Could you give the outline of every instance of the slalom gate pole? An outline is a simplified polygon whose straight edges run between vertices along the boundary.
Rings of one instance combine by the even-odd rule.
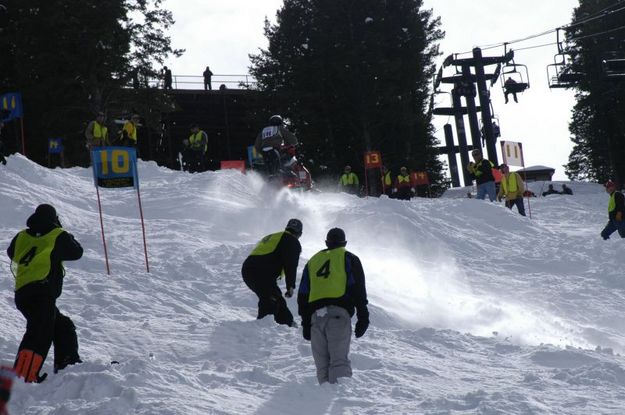
[[[137,190],[138,202],[140,214],[142,229],[143,240],[144,246],[144,251],[146,266],[146,270],[148,274],[149,272],[149,266],[147,250],[146,235],[145,233],[144,218],[142,210],[142,205],[140,195],[140,191],[138,187],[137,186]]]
[[[531,206],[530,199],[530,195],[529,192],[527,197],[528,203],[528,208],[529,218],[532,219]],[[524,181],[526,186],[527,186],[526,173],[526,171],[524,171]],[[527,189],[526,187],[526,191],[529,191],[528,187]]]
[[[98,205],[100,218],[101,232],[104,250],[106,267],[107,271],[107,274],[110,275],[110,269],[108,259],[107,245],[106,244],[104,232],[101,204],[99,192],[99,188],[100,187],[96,186]]]
[[[24,128],[23,117],[20,117],[20,125],[22,144],[22,154],[25,156],[23,157],[27,157],[25,147],[25,139]]]

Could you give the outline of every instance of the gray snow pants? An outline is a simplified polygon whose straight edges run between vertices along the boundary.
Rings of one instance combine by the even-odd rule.
[[[337,306],[327,306],[313,313],[311,321],[311,342],[312,352],[317,371],[317,376],[319,384],[326,382],[333,383],[337,383],[337,378],[342,377],[352,377],[351,363],[348,357],[350,346],[352,328],[350,315],[344,308]],[[328,310],[325,314],[323,310]]]

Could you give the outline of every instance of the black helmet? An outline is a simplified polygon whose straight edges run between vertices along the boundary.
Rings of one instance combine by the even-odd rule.
[[[269,120],[269,124],[273,126],[279,126],[283,125],[283,118],[279,115],[272,115]]]
[[[298,219],[294,218],[289,220],[286,226],[285,230],[290,231],[297,237],[301,236],[303,229],[303,225],[301,221]]]
[[[329,230],[326,239],[326,246],[329,248],[343,247],[347,244],[345,233],[341,228],[333,228]]]

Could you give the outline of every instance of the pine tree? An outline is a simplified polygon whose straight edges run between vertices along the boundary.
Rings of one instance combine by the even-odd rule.
[[[571,57],[572,62],[569,69],[572,73],[583,74],[577,88],[577,103],[574,108],[572,120],[569,127],[575,145],[569,157],[569,162],[565,167],[568,178],[582,180],[593,180],[601,182],[612,179],[620,183],[625,183],[625,97],[625,77],[607,77],[604,65],[606,59],[618,57],[625,59],[625,32],[621,28],[625,12],[617,8],[612,0],[580,0],[580,6],[574,10],[572,26],[566,31],[569,42],[566,51]]]
[[[269,41],[269,48],[252,57],[251,71],[258,81],[259,88],[269,94],[276,110],[284,113],[300,136],[307,158],[315,163],[312,167],[318,171],[326,167],[332,172],[340,171],[344,163],[361,167],[363,151],[377,150],[382,152],[385,163],[395,168],[404,165],[415,170],[427,170],[434,182],[442,182],[442,167],[433,148],[436,143],[427,110],[430,91],[429,82],[434,72],[434,60],[438,53],[437,41],[442,38],[439,18],[434,18],[430,10],[423,10],[421,0],[380,1],[376,0],[286,0],[278,13],[276,26],[266,25],[265,34]]]
[[[3,62],[0,66],[0,91],[18,91],[22,93],[25,115],[24,119],[27,139],[27,155],[40,163],[45,159],[47,138],[62,136],[66,138],[66,150],[85,155],[83,128],[97,110],[105,110],[115,104],[137,109],[145,107],[143,98],[128,90],[133,74],[139,71],[145,78],[156,76],[154,65],[161,64],[167,55],[179,55],[181,51],[172,49],[169,40],[164,31],[173,23],[171,13],[161,8],[159,0],[65,0],[61,2],[33,0],[1,0],[8,10],[0,32],[0,47],[3,52]]]

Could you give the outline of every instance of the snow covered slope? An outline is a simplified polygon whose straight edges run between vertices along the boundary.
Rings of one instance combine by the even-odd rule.
[[[0,167],[0,246],[4,249],[39,203],[53,203],[65,228],[81,242],[86,251],[82,260],[67,263],[64,292],[57,305],[75,321],[84,363],[66,369],[39,385],[15,384],[10,414],[444,414],[622,414],[625,406],[625,309],[624,242],[617,236],[605,242],[598,235],[607,218],[607,196],[600,185],[571,183],[575,196],[552,196],[531,200],[532,219],[522,217],[498,204],[463,198],[417,199],[407,202],[328,193],[303,195],[267,190],[259,177],[228,170],[191,175],[139,162],[151,273],[146,273],[136,194],[131,190],[101,190],[104,219],[112,276],[105,271],[95,190],[90,170],[80,168],[48,170],[18,155]],[[301,265],[322,247],[328,229],[338,225],[347,231],[348,249],[360,256],[366,272],[372,324],[365,336],[352,342],[353,378],[338,385],[317,386],[309,343],[303,340],[300,330],[279,326],[269,319],[255,320],[256,297],[241,282],[240,265],[260,237],[283,228],[290,217],[301,218],[304,224]],[[13,278],[5,255],[0,280],[0,364],[12,364],[26,322],[13,305]],[[43,370],[51,372],[50,356]],[[296,313],[295,298],[287,301]]]

